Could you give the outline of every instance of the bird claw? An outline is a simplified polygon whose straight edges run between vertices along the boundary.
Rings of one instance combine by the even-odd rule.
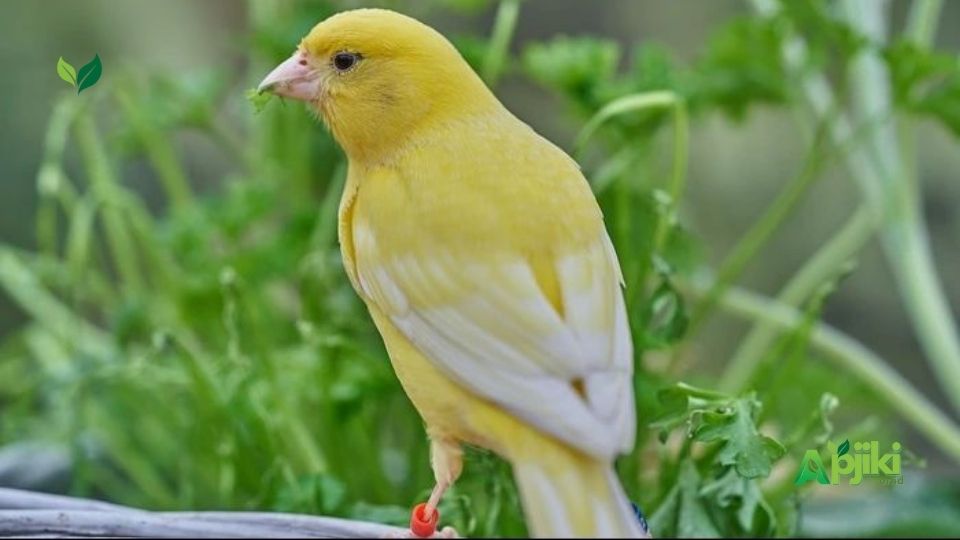
[[[441,538],[448,538],[446,539],[455,538],[460,538],[460,536],[456,530],[452,526],[448,526],[441,529],[440,533],[435,533],[434,537]]]

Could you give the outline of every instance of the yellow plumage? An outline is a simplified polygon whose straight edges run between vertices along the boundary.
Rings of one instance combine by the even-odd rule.
[[[617,262],[594,197],[574,161],[507,111],[442,36],[413,19],[385,10],[358,10],[337,15],[315,26],[292,59],[264,81],[276,92],[312,101],[349,157],[350,169],[340,209],[339,233],[345,268],[359,295],[363,298],[383,338],[396,373],[427,426],[440,493],[459,476],[461,442],[489,448],[512,462],[531,530],[535,535],[636,536],[642,533],[611,467],[614,456],[632,447],[635,428],[631,348]],[[352,54],[353,62],[335,56]]]

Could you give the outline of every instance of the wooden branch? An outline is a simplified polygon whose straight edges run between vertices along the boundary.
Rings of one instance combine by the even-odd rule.
[[[0,536],[33,536],[84,537],[97,536],[191,538],[281,538],[302,537],[325,538],[368,538],[399,537],[407,533],[406,529],[374,523],[335,518],[281,513],[251,512],[152,512],[91,500],[12,489],[0,488]]]

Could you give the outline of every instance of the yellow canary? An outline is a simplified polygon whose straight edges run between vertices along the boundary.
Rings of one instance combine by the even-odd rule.
[[[349,172],[339,211],[339,238],[346,273],[379,328],[398,378],[426,424],[436,485],[424,512],[427,518],[462,470],[462,443],[491,449],[512,463],[530,530],[536,536],[641,536],[645,534],[612,468],[614,457],[632,448],[635,436],[632,352],[619,265],[595,198],[574,160],[507,111],[442,34],[411,18],[388,10],[365,9],[336,14],[313,27],[292,56],[264,78],[259,89],[310,103],[348,155]]]

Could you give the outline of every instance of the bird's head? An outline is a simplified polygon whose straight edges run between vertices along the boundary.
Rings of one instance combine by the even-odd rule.
[[[408,143],[418,131],[448,120],[498,106],[498,102],[449,41],[436,31],[414,19],[391,11],[379,9],[363,9],[339,13],[317,24],[301,42],[292,56],[269,73],[259,86],[258,91],[269,91],[281,96],[308,102],[323,119],[351,158],[358,160],[382,160]]]

